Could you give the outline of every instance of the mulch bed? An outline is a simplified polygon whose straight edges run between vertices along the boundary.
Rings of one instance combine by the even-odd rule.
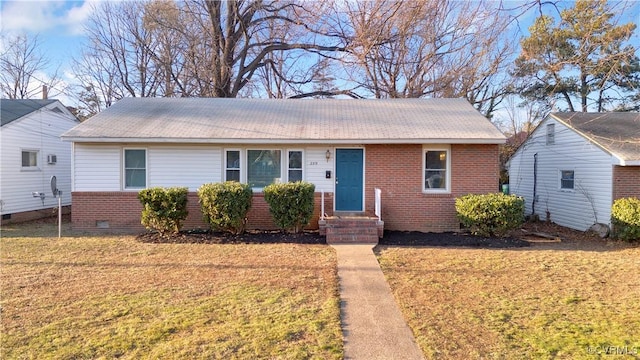
[[[298,234],[289,234],[279,231],[248,231],[241,235],[233,235],[219,232],[201,231],[183,231],[178,234],[164,236],[154,232],[145,233],[137,236],[138,241],[149,243],[192,243],[215,244],[262,244],[285,243],[308,244],[327,244],[324,236],[319,235],[317,231],[309,231]],[[495,248],[504,248],[529,246],[528,242],[513,238],[485,238],[467,234],[447,233],[432,233],[389,231],[385,231],[384,236],[379,242],[380,245],[432,246],[453,246]]]
[[[512,237],[498,238],[487,238],[464,233],[452,233],[454,232],[438,233],[406,232],[396,231],[385,231],[384,236],[379,242],[380,245],[395,245],[418,246],[446,246],[467,247],[490,248],[502,248],[525,247],[530,246],[529,242]]]
[[[248,231],[240,235],[236,235],[218,232],[204,231],[183,231],[175,235],[169,235],[163,236],[158,233],[152,232],[145,233],[137,236],[138,241],[149,243],[191,243],[214,244],[262,244],[285,243],[308,244],[326,244],[325,237],[319,235],[317,231],[310,231],[297,234],[288,234],[281,231]]]

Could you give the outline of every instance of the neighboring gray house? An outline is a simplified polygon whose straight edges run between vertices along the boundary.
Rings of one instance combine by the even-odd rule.
[[[58,202],[53,196],[50,187],[50,177],[56,175],[58,188],[62,192],[62,205],[66,206],[71,204],[71,144],[61,141],[60,135],[80,123],[59,100],[42,100],[22,99],[18,100],[0,99],[0,108],[1,171],[0,178],[0,202],[3,221],[18,221],[31,219],[53,214],[48,209],[57,208]],[[32,192],[44,193],[45,198],[33,197]]]
[[[615,199],[627,197],[640,197],[640,113],[552,113],[537,127],[511,158],[508,165],[511,193],[525,197],[527,214],[536,214],[543,220],[548,219],[560,225],[579,230],[585,230],[595,223],[610,224],[611,205]]]
[[[374,216],[377,193],[381,198],[381,215],[386,229],[433,231],[453,231],[459,229],[454,206],[455,198],[466,194],[495,192],[498,187],[498,146],[506,140],[503,134],[464,99],[317,100],[190,98],[125,98],[64,134],[62,138],[73,143],[73,228],[87,230],[104,229],[130,231],[143,231],[140,221],[141,206],[136,194],[141,189],[157,186],[184,186],[190,188],[189,217],[185,222],[185,228],[204,227],[195,192],[202,184],[234,180],[250,184],[254,190],[253,206],[248,216],[248,228],[274,228],[261,188],[273,182],[305,180],[315,184],[316,196],[315,214],[309,227],[317,229],[324,196],[324,214],[343,212]]]

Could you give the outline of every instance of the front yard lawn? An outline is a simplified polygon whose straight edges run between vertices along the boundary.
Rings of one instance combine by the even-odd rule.
[[[274,244],[240,244],[228,245],[206,244],[149,244],[138,241],[133,237],[14,237],[4,226],[0,250],[1,284],[1,358],[71,359],[76,358],[281,358],[286,359],[327,358],[339,359],[343,355],[335,253],[330,247],[318,245]]]
[[[624,246],[581,248],[580,242],[568,245],[554,244],[514,250],[501,250],[430,247],[416,248],[379,246],[377,250],[380,263],[397,300],[427,359],[474,359],[478,358],[497,359],[576,359],[600,357],[610,354],[640,356],[640,248]]]

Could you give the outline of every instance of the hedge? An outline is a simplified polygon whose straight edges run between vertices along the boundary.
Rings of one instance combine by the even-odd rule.
[[[524,199],[513,195],[506,195],[502,193],[493,193],[480,195],[470,194],[456,199],[455,204],[458,218],[464,227],[468,228],[475,234],[483,236],[505,236],[510,230],[518,228],[524,221]]]
[[[300,181],[291,183],[274,183],[267,186],[263,189],[265,200],[269,205],[270,212],[276,225],[282,229],[290,232],[297,233],[302,231],[304,226],[308,224],[313,214],[315,185],[308,182]]]
[[[244,184],[234,181],[228,181],[223,183],[211,183],[202,185],[197,191],[200,205],[205,220],[213,230],[217,230],[239,234],[244,232],[247,219],[246,218],[248,212],[251,206],[253,193],[251,188],[248,184]]]
[[[187,204],[188,187],[174,187],[170,188],[154,187],[142,190],[138,194],[138,198],[143,206],[141,217],[141,222],[148,230],[156,230],[162,234],[171,233],[178,233],[182,227],[182,223],[188,215]]]
[[[616,199],[612,205],[611,218],[613,229],[613,233],[616,238],[627,241],[636,241],[640,240],[640,199],[633,197]]]

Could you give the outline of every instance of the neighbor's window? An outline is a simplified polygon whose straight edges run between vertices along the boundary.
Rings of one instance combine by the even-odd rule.
[[[247,150],[247,183],[254,188],[262,188],[270,184],[281,180],[281,150]]]
[[[302,155],[302,151],[288,151],[288,181],[290,182],[303,181],[303,170],[302,166],[303,164]]]
[[[436,149],[432,150],[426,150],[424,153],[424,189],[427,191],[433,190],[437,191],[448,190],[447,186],[448,166],[448,151],[443,149]]]
[[[555,124],[547,124],[546,129],[546,143],[547,145],[551,145],[555,144]]]
[[[240,150],[226,150],[225,181],[235,181],[240,182]]]
[[[560,188],[562,189],[566,189],[573,190],[574,188],[574,171],[572,170],[561,170],[560,173],[561,173]]]
[[[146,187],[146,149],[124,149],[124,167],[125,181],[124,188],[138,189]]]
[[[22,153],[22,168],[37,168],[38,164],[38,151],[36,150],[23,150]]]

